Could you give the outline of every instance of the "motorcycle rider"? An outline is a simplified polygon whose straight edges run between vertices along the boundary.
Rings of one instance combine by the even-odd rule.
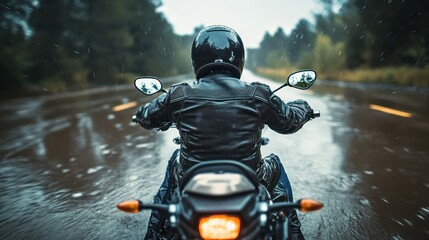
[[[193,41],[191,53],[192,63],[196,78],[195,81],[174,85],[165,93],[140,108],[136,114],[142,128],[166,130],[174,123],[179,131],[181,142],[180,150],[176,150],[169,161],[164,181],[154,199],[155,203],[170,203],[173,190],[180,180],[181,173],[199,162],[216,159],[227,159],[240,161],[256,171],[261,183],[265,185],[275,199],[293,201],[292,190],[285,171],[278,157],[273,154],[263,158],[260,151],[261,143],[261,131],[266,124],[276,132],[283,134],[290,134],[296,132],[311,118],[313,111],[305,101],[301,100],[285,103],[278,97],[274,95],[268,86],[260,83],[246,83],[240,79],[244,64],[244,47],[240,36],[232,29],[225,26],[216,25],[207,27],[200,31]],[[160,212],[152,211],[147,233],[145,239],[171,239],[168,229],[168,222]],[[291,231],[292,239],[303,239],[295,209],[288,214],[292,222]]]

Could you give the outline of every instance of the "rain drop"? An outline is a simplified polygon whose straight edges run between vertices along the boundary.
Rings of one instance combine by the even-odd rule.
[[[392,153],[396,152],[394,150],[387,147],[383,147],[385,151],[386,150],[388,152]]]
[[[99,166],[94,168],[90,168],[87,170],[87,174],[92,174],[96,172],[97,172],[103,168],[103,166]]]
[[[80,192],[72,194],[72,198],[79,198],[83,196],[83,193]]]
[[[123,128],[121,123],[116,123],[115,126],[115,128],[119,130],[123,129]]]
[[[397,235],[395,236],[393,236],[393,240],[403,240],[403,238],[401,236]],[[403,226],[403,225],[402,224],[402,226]]]
[[[102,192],[99,190],[95,190],[97,191],[94,191],[88,194],[91,196],[95,196],[99,194],[100,193]]]
[[[394,221],[400,225],[400,226],[404,227],[404,224],[399,221],[395,219],[391,219]]]
[[[370,206],[370,203],[368,199],[363,199],[359,201],[361,202],[360,203],[366,206]]]
[[[406,219],[403,219],[405,223],[409,225],[409,226],[413,226],[413,223],[410,221]]]
[[[140,144],[136,145],[136,148],[140,149],[141,148],[146,148],[152,144],[146,143],[142,143],[144,144]]]

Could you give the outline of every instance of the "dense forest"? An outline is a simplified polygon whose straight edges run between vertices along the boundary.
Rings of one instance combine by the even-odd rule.
[[[2,96],[13,96],[23,92],[38,93],[42,91],[56,92],[102,85],[120,84],[128,81],[135,75],[148,73],[159,76],[165,76],[191,72],[190,55],[189,51],[193,35],[179,36],[174,33],[171,25],[157,9],[162,4],[162,0],[5,0],[0,3],[0,89]],[[387,81],[405,84],[429,85],[429,80],[422,77],[428,75],[429,49],[429,29],[426,25],[429,20],[429,5],[420,1],[402,0],[320,0],[326,11],[299,21],[288,35],[280,28],[273,34],[266,33],[258,49],[247,49],[247,68],[262,72],[267,69],[314,68],[328,78],[347,78],[347,73],[351,71],[355,74],[359,70]],[[397,69],[412,73],[414,77],[403,82],[396,81]],[[315,24],[308,22],[313,17]],[[377,70],[382,69],[381,73],[377,76]]]
[[[283,69],[314,68],[326,78],[333,79],[382,82],[429,87],[429,28],[427,24],[429,20],[429,4],[425,4],[421,1],[401,0],[382,0],[378,1],[366,0],[320,0],[326,10],[314,16],[315,24],[311,24],[307,19],[300,20],[288,35],[280,28],[273,34],[266,33],[258,49],[249,49],[247,67],[261,72],[281,76],[285,74],[281,71],[268,71],[274,69]],[[333,10],[337,5],[337,11]]]
[[[1,25],[0,32],[1,45],[0,56],[0,86],[3,96],[13,94],[22,90],[31,91],[35,93],[44,89],[52,92],[56,92],[93,86],[123,83],[132,79],[132,75],[147,73],[159,76],[172,75],[191,71],[191,63],[182,59],[190,59],[189,49],[193,36],[178,36],[173,33],[172,27],[160,12],[156,10],[160,2],[149,0],[125,0],[117,1],[95,0],[7,0],[0,3],[0,21]]]

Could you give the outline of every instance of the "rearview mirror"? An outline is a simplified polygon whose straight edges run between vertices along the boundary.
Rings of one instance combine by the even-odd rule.
[[[287,82],[288,80],[288,85],[295,88],[302,89],[302,90],[307,89],[315,82],[316,78],[316,72],[312,70],[303,70],[294,73],[289,76]]]
[[[152,95],[163,90],[161,81],[158,78],[154,77],[139,77],[134,80],[134,84],[137,89],[143,93],[147,95]]]

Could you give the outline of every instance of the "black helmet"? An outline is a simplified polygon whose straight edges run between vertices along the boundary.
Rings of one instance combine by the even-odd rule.
[[[240,78],[244,64],[244,47],[240,36],[232,29],[228,27],[216,25],[217,26],[210,26],[203,29],[198,33],[193,42],[191,53],[192,63],[197,80],[209,72],[215,70],[225,70],[231,73],[235,77]]]

